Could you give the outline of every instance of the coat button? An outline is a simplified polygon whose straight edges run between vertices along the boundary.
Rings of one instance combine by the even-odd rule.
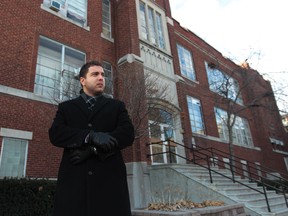
[[[94,172],[90,171],[89,170],[88,175],[92,175],[93,173]]]
[[[92,124],[90,123],[89,122],[88,127],[92,127]]]

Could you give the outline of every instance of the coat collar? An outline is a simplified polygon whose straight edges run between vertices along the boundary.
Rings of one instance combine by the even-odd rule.
[[[74,102],[81,110],[86,115],[87,115],[89,120],[98,112],[108,103],[110,102],[110,99],[107,98],[103,96],[100,96],[97,100],[97,101],[94,106],[92,110],[92,111],[88,109],[87,105],[84,100],[81,96],[78,96],[74,101]]]

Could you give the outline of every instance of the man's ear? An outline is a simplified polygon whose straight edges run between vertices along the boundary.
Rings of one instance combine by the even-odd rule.
[[[84,86],[85,82],[85,78],[84,77],[80,77],[79,80],[81,85]]]

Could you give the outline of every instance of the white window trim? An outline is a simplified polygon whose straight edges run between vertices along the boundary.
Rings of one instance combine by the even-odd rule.
[[[137,15],[137,21],[138,25],[139,39],[146,43],[150,44],[150,45],[154,46],[153,43],[142,38],[140,33],[141,31],[140,12],[140,8],[139,10],[140,5],[140,1],[141,1],[145,4],[145,8],[149,7],[153,9],[155,11],[153,12],[158,12],[161,16],[163,34],[165,46],[165,49],[163,49],[159,47],[156,47],[166,53],[171,54],[171,50],[170,45],[168,33],[167,21],[165,13],[165,11],[154,3],[148,0],[136,0],[136,5],[137,11],[136,9]]]
[[[200,134],[205,135],[206,133],[206,127],[205,123],[204,118],[202,107],[202,104],[200,100],[191,96],[187,95],[186,97],[186,101],[189,115],[189,119],[191,131],[194,134]],[[201,113],[201,118],[202,122],[201,122],[203,125],[203,134],[201,133],[197,133],[192,130],[193,126],[192,128],[192,123],[190,117],[189,106],[188,101],[191,100],[191,102],[195,101],[199,103],[200,111],[201,111],[200,115]],[[195,123],[197,122],[193,120],[194,124]]]
[[[32,140],[33,138],[33,132],[28,131],[18,130],[7,128],[0,128],[0,136],[10,138],[14,138],[28,140]]]
[[[110,38],[105,36],[103,33],[104,32],[101,32],[101,36],[102,38],[107,40],[113,43],[114,43],[114,38]]]
[[[0,93],[8,95],[14,96],[31,100],[36,101],[42,102],[44,103],[57,105],[56,101],[54,99],[54,101],[48,98],[46,98],[42,96],[35,95],[34,93],[18,89],[2,85],[0,85]]]
[[[107,37],[103,32],[103,0],[102,3],[102,28],[101,37],[110,41],[114,43],[114,39],[112,35],[112,18],[111,14],[112,16],[111,11],[112,13],[111,8],[111,0],[109,0],[109,13],[110,25],[109,23],[110,27],[110,33],[111,37]]]
[[[199,82],[197,80],[196,72],[194,64],[193,55],[192,51],[188,49],[182,45],[177,43],[176,46],[178,58],[179,66],[181,74],[181,76],[182,76],[189,80],[193,82],[197,82],[195,83]],[[180,60],[181,62],[180,58],[179,54],[180,54],[178,50],[178,47],[182,47],[182,48],[190,53],[191,60],[190,58],[192,65],[192,70],[193,70],[192,72],[194,76],[194,79],[192,79],[186,75],[182,73],[181,65]]]
[[[173,131],[173,135],[172,139],[175,140],[176,140],[176,135],[175,131],[176,131],[174,127],[168,124],[164,123],[156,123],[155,121],[151,120],[149,120],[149,125],[152,124],[156,124],[155,123],[159,125],[161,132],[161,136],[160,140],[164,142],[163,143],[162,149],[163,151],[167,151],[168,145],[169,147],[168,142],[165,137],[164,130],[164,128],[171,128]],[[166,153],[164,154],[163,155],[163,162],[165,164],[167,164],[169,162],[168,159],[168,154]],[[179,145],[175,146],[175,150],[176,156],[175,154],[176,163],[178,163],[179,159],[177,155],[178,153],[178,146]],[[154,162],[153,157],[152,155],[151,158],[152,164],[162,164],[162,163],[156,162]],[[149,128],[149,136],[151,139],[151,132],[150,125]],[[150,152],[153,153],[152,148],[154,146],[150,145]]]
[[[16,130],[17,129],[3,128],[4,127],[0,128],[0,135],[1,137],[19,139],[28,141],[27,142],[25,153],[25,158],[23,174],[24,178],[26,175],[26,169],[27,165],[28,153],[29,140],[32,140],[33,138],[33,132],[30,131]],[[4,143],[4,139],[2,139],[1,153],[2,151],[3,153]],[[2,154],[0,154],[0,164],[2,160]]]
[[[60,72],[68,71],[63,67],[65,63],[65,53],[67,49],[68,49],[79,54],[82,54],[84,57],[84,61],[82,62],[82,66],[86,61],[86,53],[83,52],[72,47],[66,45],[57,41],[51,39],[41,35],[40,34],[38,48],[40,47],[40,42],[45,40],[50,42],[54,44],[55,45],[59,45],[61,48],[61,68],[58,72],[62,71]],[[51,99],[49,100],[54,100],[59,103],[60,102],[63,100],[63,93],[66,91],[63,91],[63,85],[62,81],[64,81],[63,77],[63,73],[58,81],[60,82],[59,89],[58,89],[54,88],[54,92],[55,90],[57,91],[59,90],[59,99],[58,97],[50,96],[47,97],[47,95],[39,94],[35,91],[40,87],[43,86],[36,82],[36,77],[41,75],[37,72],[37,70],[38,66],[42,67],[41,64],[38,63],[38,60],[39,56],[43,56],[38,49],[37,57],[37,61],[34,85],[34,89],[33,93],[41,97],[45,97]],[[81,66],[78,65],[79,67],[76,74],[74,70],[74,77],[73,79],[75,83],[75,76],[78,76]],[[78,95],[70,94],[69,94],[69,97]],[[73,76],[70,70],[70,78]],[[73,80],[71,78],[70,82]],[[78,85],[78,81],[77,84],[75,85]],[[46,56],[44,57],[45,59],[46,57]],[[80,84],[79,87],[80,89]]]
[[[25,137],[25,133],[27,131],[22,131],[10,129],[6,130],[9,131],[8,135],[12,135],[10,134],[12,131],[16,132],[15,136],[3,136],[4,137],[2,140],[1,152],[0,157],[0,165],[2,161],[2,158],[3,154],[2,154],[4,146],[4,142],[4,138],[8,138],[9,140],[9,138],[13,139],[17,138],[15,139],[20,139],[24,141],[25,140],[27,142],[25,152],[25,158],[23,172],[23,177],[27,176],[26,175],[27,162],[28,156],[28,149],[29,143],[27,139],[25,138],[22,138],[21,139],[21,135],[24,135],[24,137]],[[28,134],[32,132],[28,132],[26,135],[30,135]],[[0,132],[0,137],[1,135],[2,137],[2,133],[1,134]],[[1,131],[2,132],[2,128],[1,127]],[[4,134],[5,134],[5,132],[3,133]],[[18,137],[15,137],[16,136]],[[28,137],[29,139],[29,136]],[[32,140],[32,137],[31,138]]]
[[[214,70],[216,70],[220,73],[219,74],[223,75],[224,78],[224,75],[227,79],[229,76],[229,80],[231,80],[232,84],[226,89],[223,90],[228,90],[228,91],[233,93],[233,96],[235,93],[235,95],[239,94],[237,99],[233,97],[227,97],[230,99],[241,105],[243,105],[243,100],[239,84],[238,80],[231,76],[221,70],[217,69]],[[205,60],[205,65],[207,78],[208,80],[209,88],[211,91],[216,93],[223,97],[224,97],[218,90],[218,86],[215,90],[213,82],[211,85],[210,81],[211,75],[211,70],[207,62]]]
[[[247,123],[247,126],[245,131],[248,130],[250,137],[248,135],[248,138],[251,138],[251,143],[248,144],[250,145],[246,145],[243,143],[239,143],[237,139],[238,138],[233,138],[233,145],[238,145],[238,146],[254,148],[253,138],[250,127],[248,120],[246,118],[236,115],[236,122],[237,122],[237,119],[243,120],[247,122],[244,123]],[[217,114],[219,118],[219,113],[216,112],[216,110],[219,111],[225,115],[227,115],[227,111],[218,107],[214,107],[215,119],[217,127],[218,127],[217,116]],[[220,137],[220,133],[219,135],[219,138],[225,140],[227,143],[228,141],[228,130],[226,125],[222,123],[224,133],[223,134],[224,137]],[[235,135],[233,136],[238,136],[235,134],[234,133],[238,131],[235,131],[235,125],[238,123],[236,123],[235,123],[232,128],[232,133]],[[227,131],[227,133],[224,132]],[[242,133],[241,136],[242,138]],[[219,134],[219,131],[218,132]]]

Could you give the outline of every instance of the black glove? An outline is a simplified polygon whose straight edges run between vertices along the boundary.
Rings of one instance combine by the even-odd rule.
[[[79,148],[71,150],[70,149],[69,158],[70,162],[74,165],[80,164],[81,163],[88,159],[93,153],[90,148],[90,147],[86,146],[88,147],[83,148]]]
[[[97,132],[91,131],[89,134],[89,139],[88,144],[91,146],[96,147],[98,154],[104,153],[107,154],[115,153],[116,148],[118,147],[118,143],[116,139],[108,134],[106,133],[101,132]]]
[[[100,151],[97,151],[96,147],[90,146],[89,147],[93,155],[95,155],[99,156],[102,161],[103,161],[107,158],[113,155],[114,155],[115,152],[109,153],[104,153]]]

